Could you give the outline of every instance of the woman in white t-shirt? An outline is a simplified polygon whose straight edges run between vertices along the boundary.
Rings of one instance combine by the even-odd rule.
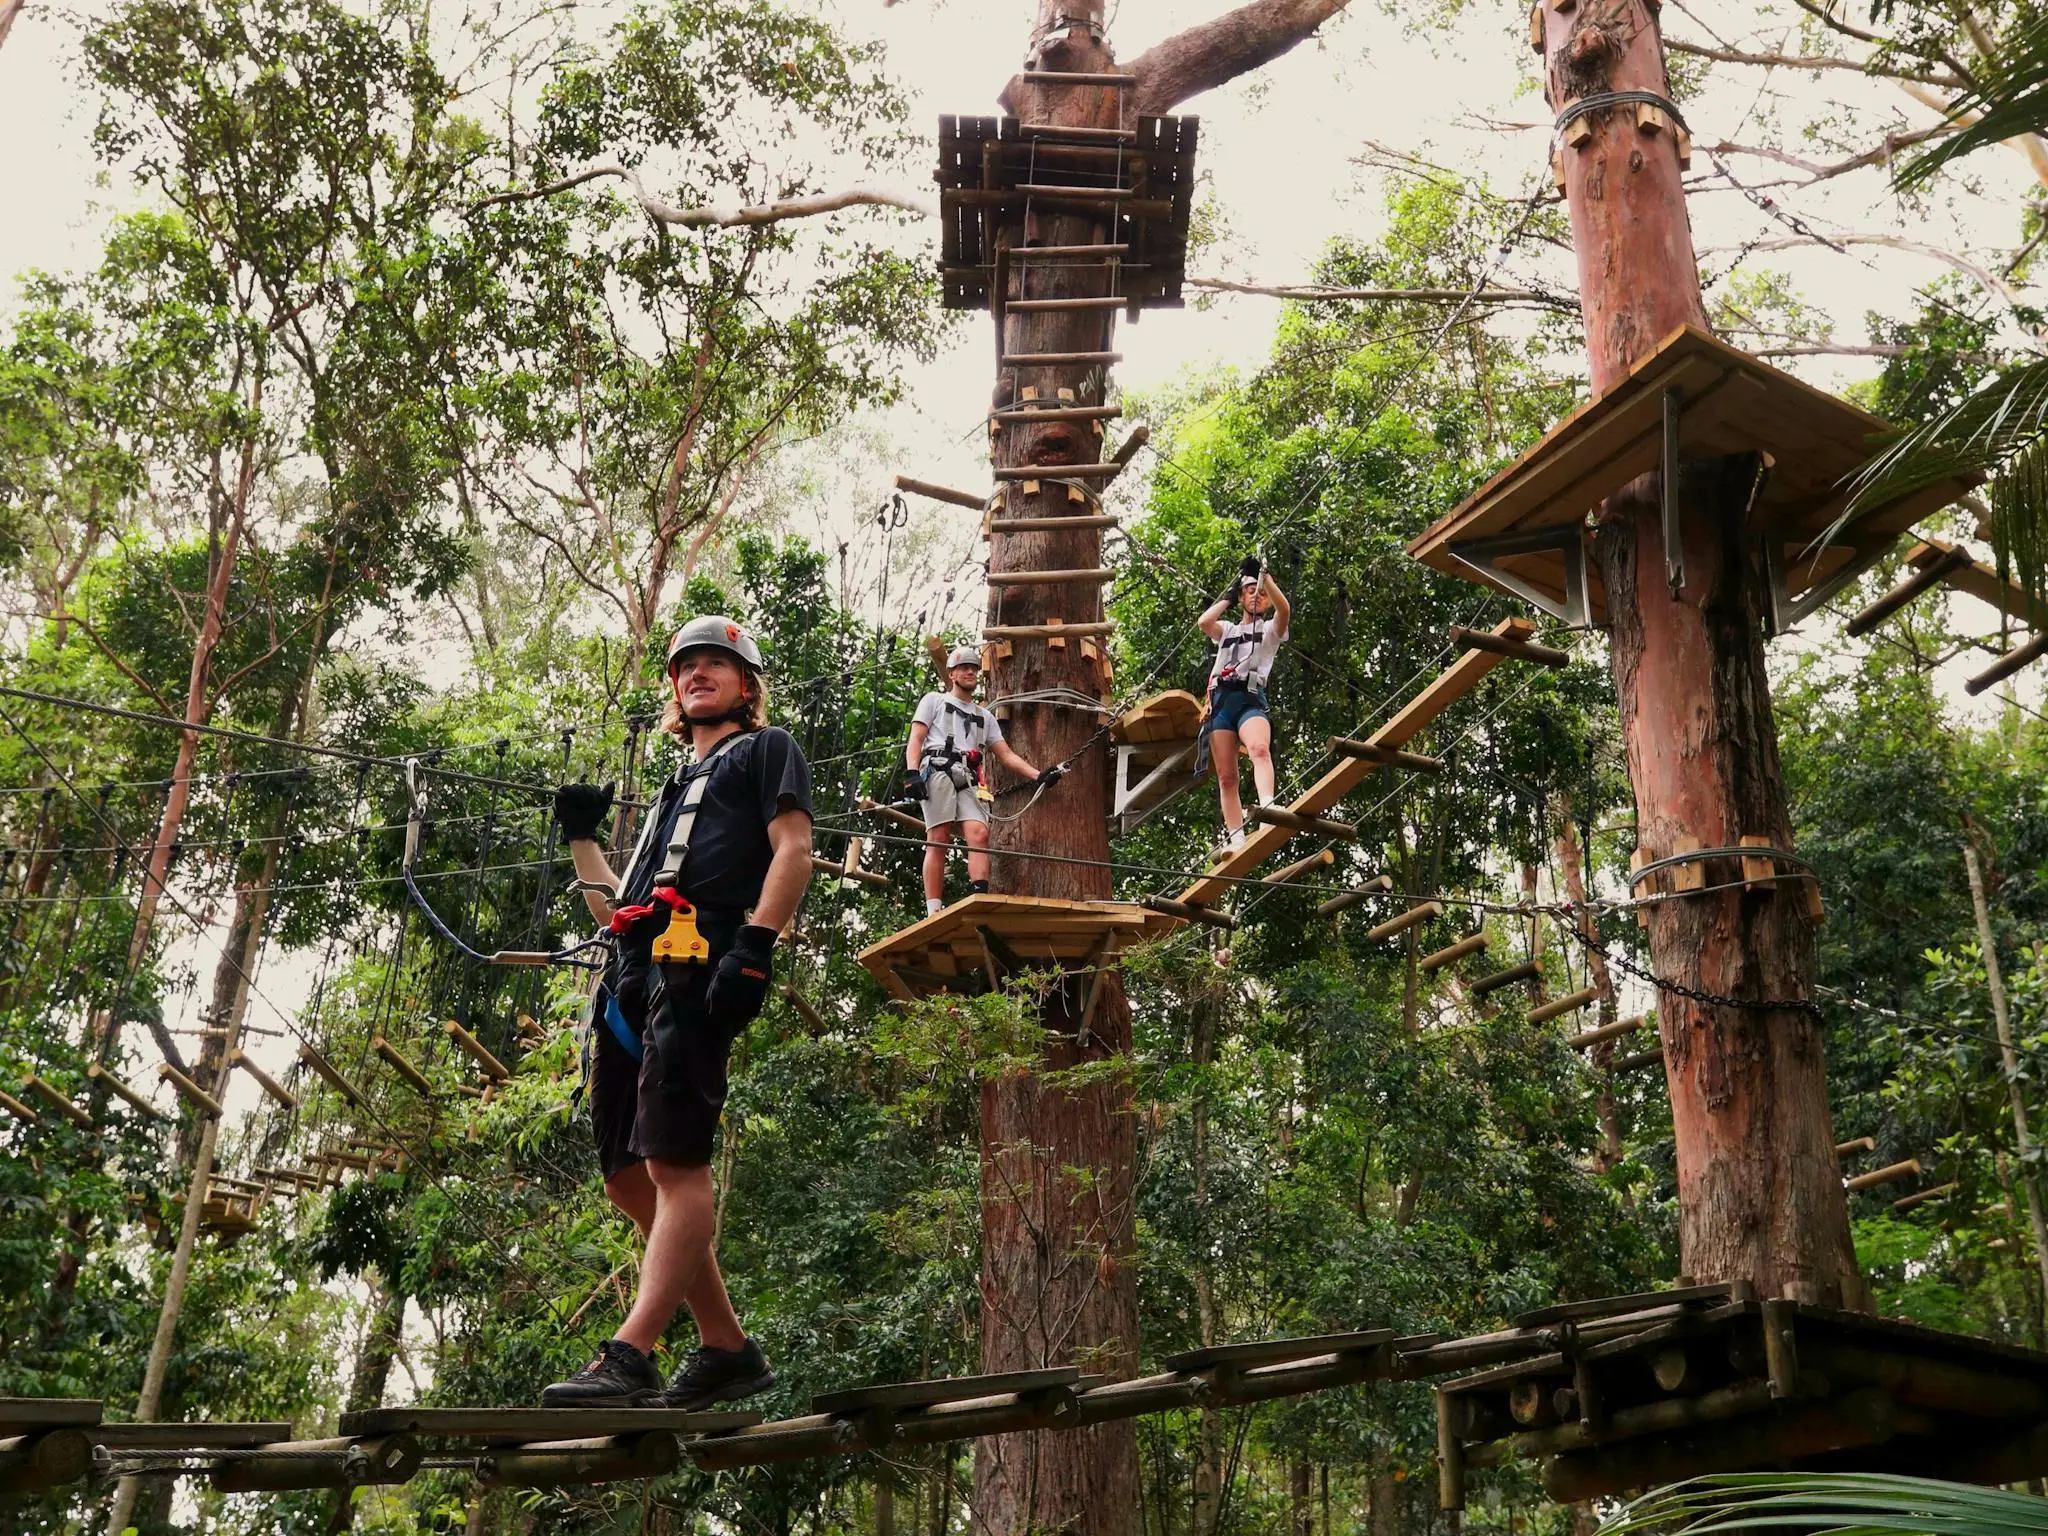
[[[1271,725],[1266,706],[1266,685],[1278,648],[1287,639],[1292,606],[1256,558],[1247,560],[1231,592],[1204,611],[1197,623],[1203,634],[1218,645],[1209,683],[1205,727],[1218,785],[1224,828],[1220,849],[1225,852],[1243,843],[1247,829],[1240,795],[1239,750],[1250,756],[1260,805],[1274,804],[1277,780],[1271,753]],[[1237,622],[1225,622],[1233,600],[1240,606]]]

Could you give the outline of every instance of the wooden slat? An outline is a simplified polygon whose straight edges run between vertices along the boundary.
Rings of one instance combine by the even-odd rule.
[[[1366,740],[1377,746],[1403,747],[1505,659],[1489,652],[1470,650]],[[1182,905],[1210,906],[1228,889],[1231,878],[1246,874],[1275,854],[1293,834],[1283,827],[1261,827],[1177,898]],[[1330,770],[1288,808],[1315,816],[1338,805],[1352,790],[1378,770],[1377,764],[1350,757]],[[1492,629],[1494,635],[1525,640],[1536,631],[1532,620],[1510,616]]]
[[[879,1384],[833,1391],[813,1396],[811,1406],[814,1413],[842,1413],[872,1407],[899,1409],[923,1407],[938,1403],[963,1401],[1004,1393],[1018,1393],[1074,1384],[1081,1378],[1078,1367],[1069,1366],[968,1377]]]
[[[14,1430],[90,1426],[100,1422],[103,1404],[97,1399],[0,1397],[0,1425]]]
[[[661,1408],[621,1408],[615,1409],[553,1408],[394,1407],[342,1414],[339,1425],[342,1436],[370,1436],[408,1432],[428,1437],[516,1443],[544,1439],[664,1430],[680,1433],[723,1433],[762,1422],[763,1414],[747,1411],[693,1413]]]
[[[1354,1352],[1394,1342],[1396,1335],[1391,1328],[1367,1331],[1213,1346],[1169,1356],[1160,1363],[1167,1372],[1196,1373],[1224,1366],[1242,1369]]]
[[[2048,604],[2034,604],[2016,583],[2001,579],[1994,568],[1970,558],[1967,564],[1958,566],[1943,577],[1944,583],[2019,619],[2038,630],[2048,631]],[[1905,559],[1918,570],[1959,553],[1968,555],[1957,547],[1937,539],[1925,539],[1908,551]]]

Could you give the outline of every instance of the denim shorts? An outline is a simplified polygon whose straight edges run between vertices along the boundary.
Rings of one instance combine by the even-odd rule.
[[[1263,695],[1249,688],[1237,689],[1218,689],[1215,695],[1210,727],[1213,731],[1238,733],[1245,721],[1254,718],[1269,718]]]

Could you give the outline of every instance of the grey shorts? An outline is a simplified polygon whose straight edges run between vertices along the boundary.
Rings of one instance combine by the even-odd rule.
[[[925,825],[931,828],[958,822],[988,822],[987,807],[978,797],[965,766],[951,770],[936,768],[928,784],[922,808]],[[959,780],[969,780],[965,788],[961,787]]]

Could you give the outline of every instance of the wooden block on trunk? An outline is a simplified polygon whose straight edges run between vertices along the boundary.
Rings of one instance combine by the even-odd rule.
[[[1676,892],[1688,892],[1704,890],[1706,882],[1706,866],[1704,861],[1693,861],[1673,866],[1670,871],[1672,890]],[[1697,852],[1701,846],[1697,838],[1682,836],[1674,839],[1672,853],[1677,854]]]
[[[1776,875],[1776,864],[1771,858],[1744,856],[1741,861],[1746,891],[1773,883]],[[1738,840],[1740,846],[1767,848],[1772,846],[1771,838],[1763,836],[1743,836]]]
[[[1638,884],[1632,886],[1632,894],[1638,896],[1650,894],[1655,890],[1657,876],[1653,874]],[[1630,869],[1632,874],[1651,860],[1647,851],[1638,847],[1631,856]],[[1635,919],[1639,927],[1648,928],[1648,913],[1646,908],[1638,907],[1635,911]]]

